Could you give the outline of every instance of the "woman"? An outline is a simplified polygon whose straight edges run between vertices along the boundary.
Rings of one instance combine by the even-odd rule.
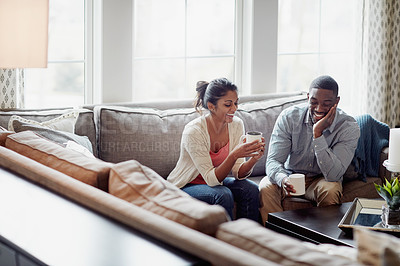
[[[236,85],[224,78],[214,80],[209,83],[203,82],[197,82],[197,99],[195,103],[196,110],[201,113],[201,107],[210,111],[190,122],[185,126],[182,136],[180,157],[175,168],[166,179],[193,197],[211,204],[218,204],[224,207],[232,219],[233,215],[234,200],[237,202],[237,218],[248,218],[259,222],[259,193],[258,186],[253,182],[245,178],[250,175],[255,164],[263,155],[265,147],[264,138],[261,142],[255,141],[247,144],[242,137],[244,133],[244,126],[242,120],[234,115],[238,104],[238,94]],[[231,171],[234,177],[227,177]],[[250,157],[246,162],[245,157]]]

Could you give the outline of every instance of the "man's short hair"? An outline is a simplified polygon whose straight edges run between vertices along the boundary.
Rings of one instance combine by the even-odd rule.
[[[313,88],[324,89],[331,90],[333,91],[335,96],[339,95],[338,94],[338,84],[331,76],[325,75],[318,77],[312,81],[309,90],[310,90]]]

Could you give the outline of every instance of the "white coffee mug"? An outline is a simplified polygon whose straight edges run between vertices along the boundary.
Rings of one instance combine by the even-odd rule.
[[[246,136],[246,143],[249,143],[254,141],[257,140],[260,142],[262,141],[262,133],[257,131],[249,131],[248,133],[247,131],[245,138]]]
[[[293,187],[296,191],[296,193],[290,193],[290,195],[296,196],[300,196],[305,194],[305,175],[303,174],[296,173],[294,174],[289,175],[289,180]]]
[[[246,140],[246,143],[250,143],[256,140],[258,140],[260,143],[262,140],[262,133],[257,131],[251,131],[247,132],[245,136]],[[258,154],[258,152],[253,152],[255,153],[251,153],[254,154]]]

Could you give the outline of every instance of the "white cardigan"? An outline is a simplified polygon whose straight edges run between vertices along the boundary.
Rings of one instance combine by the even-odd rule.
[[[193,120],[186,125],[182,134],[182,138],[180,148],[180,156],[176,166],[166,179],[178,187],[181,188],[196,178],[200,173],[204,179],[208,186],[212,186],[221,185],[215,174],[215,167],[214,167],[209,153],[211,145],[210,138],[207,128],[207,123],[204,115]],[[228,124],[229,140],[229,152],[239,144],[242,135],[244,135],[244,125],[242,120],[237,117],[233,117],[233,121]],[[238,172],[241,165],[245,162],[245,158],[239,158],[235,163],[232,169],[233,176],[238,179]]]

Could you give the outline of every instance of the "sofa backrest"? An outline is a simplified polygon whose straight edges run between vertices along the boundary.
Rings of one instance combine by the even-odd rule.
[[[189,100],[180,102],[181,106],[175,106],[175,108],[165,109],[160,102],[153,104],[161,109],[152,108],[152,104],[148,104],[146,108],[132,104],[125,106],[100,105],[93,107],[97,129],[98,151],[99,158],[105,161],[116,163],[133,159],[152,169],[165,178],[174,168],[179,157],[181,136],[185,125],[200,115],[192,107],[188,108],[191,104]],[[281,94],[249,96],[240,98],[240,104],[236,115],[244,121],[246,131],[253,130],[261,131],[268,145],[270,136],[276,119],[282,110],[290,106],[306,101],[306,94],[302,93]],[[252,175],[265,175],[265,155],[256,165]],[[169,107],[170,103],[164,103]]]
[[[166,178],[175,166],[179,156],[181,135],[184,127],[187,123],[200,115],[192,108],[162,110],[147,108],[132,108],[113,106],[108,107],[102,106],[97,106],[94,110],[96,116],[98,135],[98,148],[99,158],[105,161],[116,163],[133,159],[150,168],[157,172],[162,177]]]
[[[49,109],[23,109],[1,110],[0,113],[0,126],[6,129],[8,128],[8,124],[11,116],[16,115],[21,117],[27,119],[39,122],[43,122],[51,120],[71,111],[78,111],[79,115],[76,121],[75,126],[75,134],[82,136],[87,136],[92,144],[92,147],[94,155],[97,156],[96,135],[96,131],[95,127],[93,111],[86,109],[79,109],[69,108],[65,108]]]
[[[164,110],[180,108],[193,108],[194,98],[187,98],[187,99],[160,101],[161,100],[155,101],[128,102],[114,103],[90,104],[81,106],[81,108],[92,110],[98,106],[110,107],[111,106],[123,107],[136,108],[151,108],[160,110]],[[274,93],[260,94],[239,96],[239,100],[240,104],[250,102],[269,100],[284,98],[293,97],[291,96],[307,95],[303,92],[282,92],[280,93]]]

